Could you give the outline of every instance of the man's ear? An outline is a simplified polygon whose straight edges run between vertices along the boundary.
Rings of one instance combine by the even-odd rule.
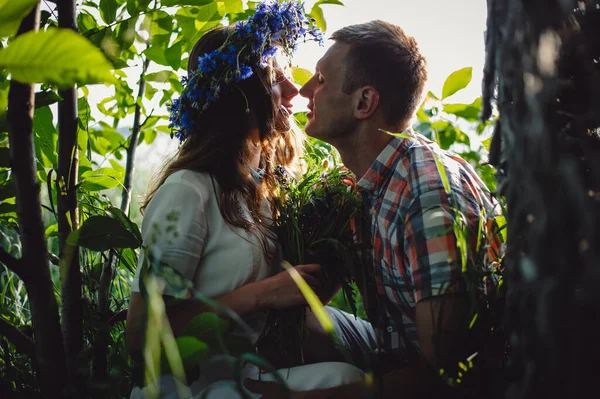
[[[378,90],[373,87],[374,86],[367,85],[358,90],[357,93],[356,106],[354,112],[354,116],[358,119],[365,119],[370,117],[377,109],[379,102],[380,96]]]

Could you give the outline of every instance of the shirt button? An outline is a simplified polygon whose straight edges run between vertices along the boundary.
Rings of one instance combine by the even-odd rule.
[[[389,333],[393,332],[393,328],[392,326],[388,326],[387,328],[387,332]]]

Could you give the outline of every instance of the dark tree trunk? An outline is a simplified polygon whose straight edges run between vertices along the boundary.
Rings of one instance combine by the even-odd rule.
[[[67,377],[62,337],[57,303],[50,274],[44,225],[42,221],[42,212],[40,196],[40,186],[37,175],[33,130],[34,90],[33,85],[25,84],[12,80],[8,100],[8,110],[9,140],[13,178],[16,189],[16,203],[23,257],[19,261],[18,274],[24,281],[28,294],[34,333],[37,374],[40,390],[44,396],[51,397],[64,396],[67,385]],[[18,34],[37,29],[39,25],[39,4],[22,22]]]
[[[596,384],[600,346],[597,335],[600,328],[600,174],[600,6],[598,0],[576,1],[553,0],[533,1],[511,0],[488,0],[487,57],[484,85],[485,117],[492,111],[489,103],[496,88],[500,120],[494,136],[496,147],[494,161],[504,176],[502,185],[508,206],[508,252],[505,264],[508,278],[506,321],[511,333],[511,371],[514,381],[506,397],[518,399],[536,397],[551,398],[582,397],[598,390]]]
[[[61,261],[62,291],[62,325],[69,378],[79,392],[82,392],[82,378],[78,378],[78,371],[77,359],[83,348],[82,315],[82,284],[78,248],[68,245],[66,241],[68,235],[79,227],[79,219],[77,195],[78,171],[78,156],[77,137],[78,129],[77,96],[76,87],[59,90],[59,95],[64,99],[58,103],[58,129],[59,133],[58,146],[57,201],[60,257]],[[59,27],[76,30],[75,7],[75,0],[57,0],[57,6]]]

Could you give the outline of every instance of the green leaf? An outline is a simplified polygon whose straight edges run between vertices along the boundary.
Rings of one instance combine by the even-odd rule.
[[[135,30],[138,17],[133,17],[129,19],[122,22],[117,26],[116,33],[116,38],[117,42],[121,49],[126,50],[130,48],[133,44],[135,40]]]
[[[344,6],[344,5],[341,1],[337,0],[319,0],[318,3],[321,4],[328,4]]]
[[[162,5],[165,6],[169,7],[174,6],[201,6],[217,2],[217,0],[162,0]]]
[[[118,6],[116,0],[100,0],[99,5],[101,19],[107,24],[110,24],[114,22],[116,18]]]
[[[3,168],[9,168],[10,166],[10,149],[6,147],[0,147],[0,167]]]
[[[149,73],[145,75],[145,80],[148,81],[152,82],[165,83],[172,79],[177,79],[177,75],[171,71],[167,70],[151,73]]]
[[[226,321],[220,318],[214,313],[206,312],[196,316],[188,322],[182,330],[181,335],[191,336],[206,341],[214,341],[218,336],[222,335],[228,328],[229,323]]]
[[[58,237],[58,225],[59,224],[55,223],[51,225],[45,230],[45,235],[47,238],[52,237]]]
[[[298,67],[293,67],[292,70],[292,76],[294,83],[301,85],[303,85],[311,79],[313,75],[313,73],[306,69]]]
[[[444,112],[455,115],[469,121],[475,122],[479,120],[479,116],[481,112],[481,97],[479,97],[470,104],[448,104],[444,105],[443,110]]]
[[[144,135],[144,138],[143,143],[144,141],[147,145],[151,145],[154,141],[155,140],[157,135],[157,131],[154,129],[147,129],[143,131]]]
[[[326,31],[327,26],[326,21],[324,17],[323,12],[321,8],[317,2],[312,8],[309,14],[309,16],[315,20],[315,25],[324,32]]]
[[[78,14],[77,19],[77,26],[79,30],[84,36],[89,37],[90,35],[98,30],[98,26],[95,18],[90,13],[84,10]]]
[[[58,164],[57,153],[57,148],[58,134],[53,122],[53,116],[49,106],[45,106],[35,110],[33,121],[33,129],[36,135],[35,146],[37,157],[45,168],[52,168]]]
[[[156,63],[160,65],[167,66],[171,66],[169,62],[167,61],[166,56],[166,48],[160,47],[156,45],[150,47],[143,51],[147,58]]]
[[[61,87],[70,87],[75,84],[81,85],[115,81],[111,71],[111,65],[99,49],[86,39],[69,29],[57,29],[53,28],[46,31],[34,32],[28,32],[15,38],[6,48],[0,50],[0,68],[6,68],[14,80],[24,83],[44,83],[55,84]]]
[[[242,0],[226,0],[224,1],[225,7],[225,12],[228,14],[235,14],[244,12],[243,4]]]
[[[166,50],[164,54],[165,59],[168,65],[176,71],[178,70],[181,64],[182,50],[182,42],[178,42]]]
[[[126,8],[130,16],[138,15],[140,11],[145,10],[148,6],[150,4],[151,0],[127,0],[127,3]],[[164,6],[164,0],[162,3],[163,3]]]
[[[131,221],[127,215],[122,211],[118,208],[111,206],[108,209],[112,216],[116,219],[120,221],[122,225],[134,235],[138,241],[138,246],[141,246],[142,242],[142,236],[137,224]]]
[[[158,91],[159,90],[155,88],[148,83],[146,83],[144,97],[145,95],[145,98],[151,101],[152,101],[155,95]]]
[[[483,146],[489,153],[491,144],[492,140],[492,137],[490,137],[481,141],[482,146]]]
[[[115,187],[121,184],[123,177],[123,173],[111,168],[101,168],[96,170],[86,172],[81,175],[83,188],[90,191],[98,191]]]
[[[467,67],[456,71],[450,74],[446,80],[443,86],[442,93],[442,100],[452,95],[466,87],[470,82],[472,78],[472,67]]]
[[[184,368],[187,369],[198,365],[208,352],[208,345],[201,341],[196,338],[188,336],[179,336],[176,340],[177,345],[181,356]]]
[[[208,30],[220,24],[222,17],[219,12],[219,8],[216,2],[212,2],[197,8],[180,8],[175,15],[178,25],[181,29],[180,35],[189,43],[196,43],[199,38]],[[191,49],[185,49],[188,51]]]
[[[43,92],[39,92],[35,93],[35,108],[40,108],[47,105],[53,104],[62,100],[62,97],[53,91],[47,91]]]
[[[23,18],[29,14],[39,0],[0,0],[0,37],[12,36],[16,33]]]
[[[416,114],[417,117],[420,122],[430,122],[430,118],[424,110],[422,106],[418,109],[418,110]]]
[[[76,245],[96,251],[105,251],[112,248],[136,248],[140,246],[137,237],[123,226],[120,221],[107,216],[98,215],[94,215],[85,220],[79,229],[71,233],[67,239],[67,243],[71,245]]]

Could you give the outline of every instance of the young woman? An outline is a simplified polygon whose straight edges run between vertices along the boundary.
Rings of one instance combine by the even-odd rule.
[[[301,149],[301,143],[290,127],[291,100],[299,92],[274,59],[277,50],[290,55],[298,39],[305,35],[320,38],[318,32],[307,28],[301,6],[291,3],[259,4],[255,15],[243,23],[214,29],[204,34],[191,52],[183,94],[171,106],[171,123],[181,144],[176,156],[166,165],[142,206],[144,213],[142,232],[145,251],[141,251],[138,269],[133,282],[127,322],[126,338],[130,352],[139,356],[145,331],[146,305],[140,292],[142,271],[149,260],[167,265],[193,284],[193,291],[215,300],[235,312],[251,328],[252,334],[234,325],[228,333],[243,336],[254,344],[263,327],[267,309],[291,307],[307,303],[287,272],[276,273],[278,261],[276,243],[271,224],[277,184],[275,173],[277,164],[293,171]],[[290,386],[295,389],[307,389],[343,383],[363,376],[361,371],[347,364],[331,363],[293,368],[284,372]],[[216,311],[213,307],[195,299],[173,300],[178,288],[166,285],[163,291],[168,319],[176,337],[191,319],[202,313]],[[191,394],[198,394],[210,386],[211,397],[237,397],[236,388],[214,382],[231,379],[232,371],[226,362],[212,363],[204,362],[191,386]],[[295,267],[316,293],[320,288],[320,265],[310,264]],[[162,382],[163,397],[177,394],[175,378],[165,377]],[[258,368],[246,364],[242,376],[257,377]],[[136,388],[131,397],[143,397],[144,391]]]

